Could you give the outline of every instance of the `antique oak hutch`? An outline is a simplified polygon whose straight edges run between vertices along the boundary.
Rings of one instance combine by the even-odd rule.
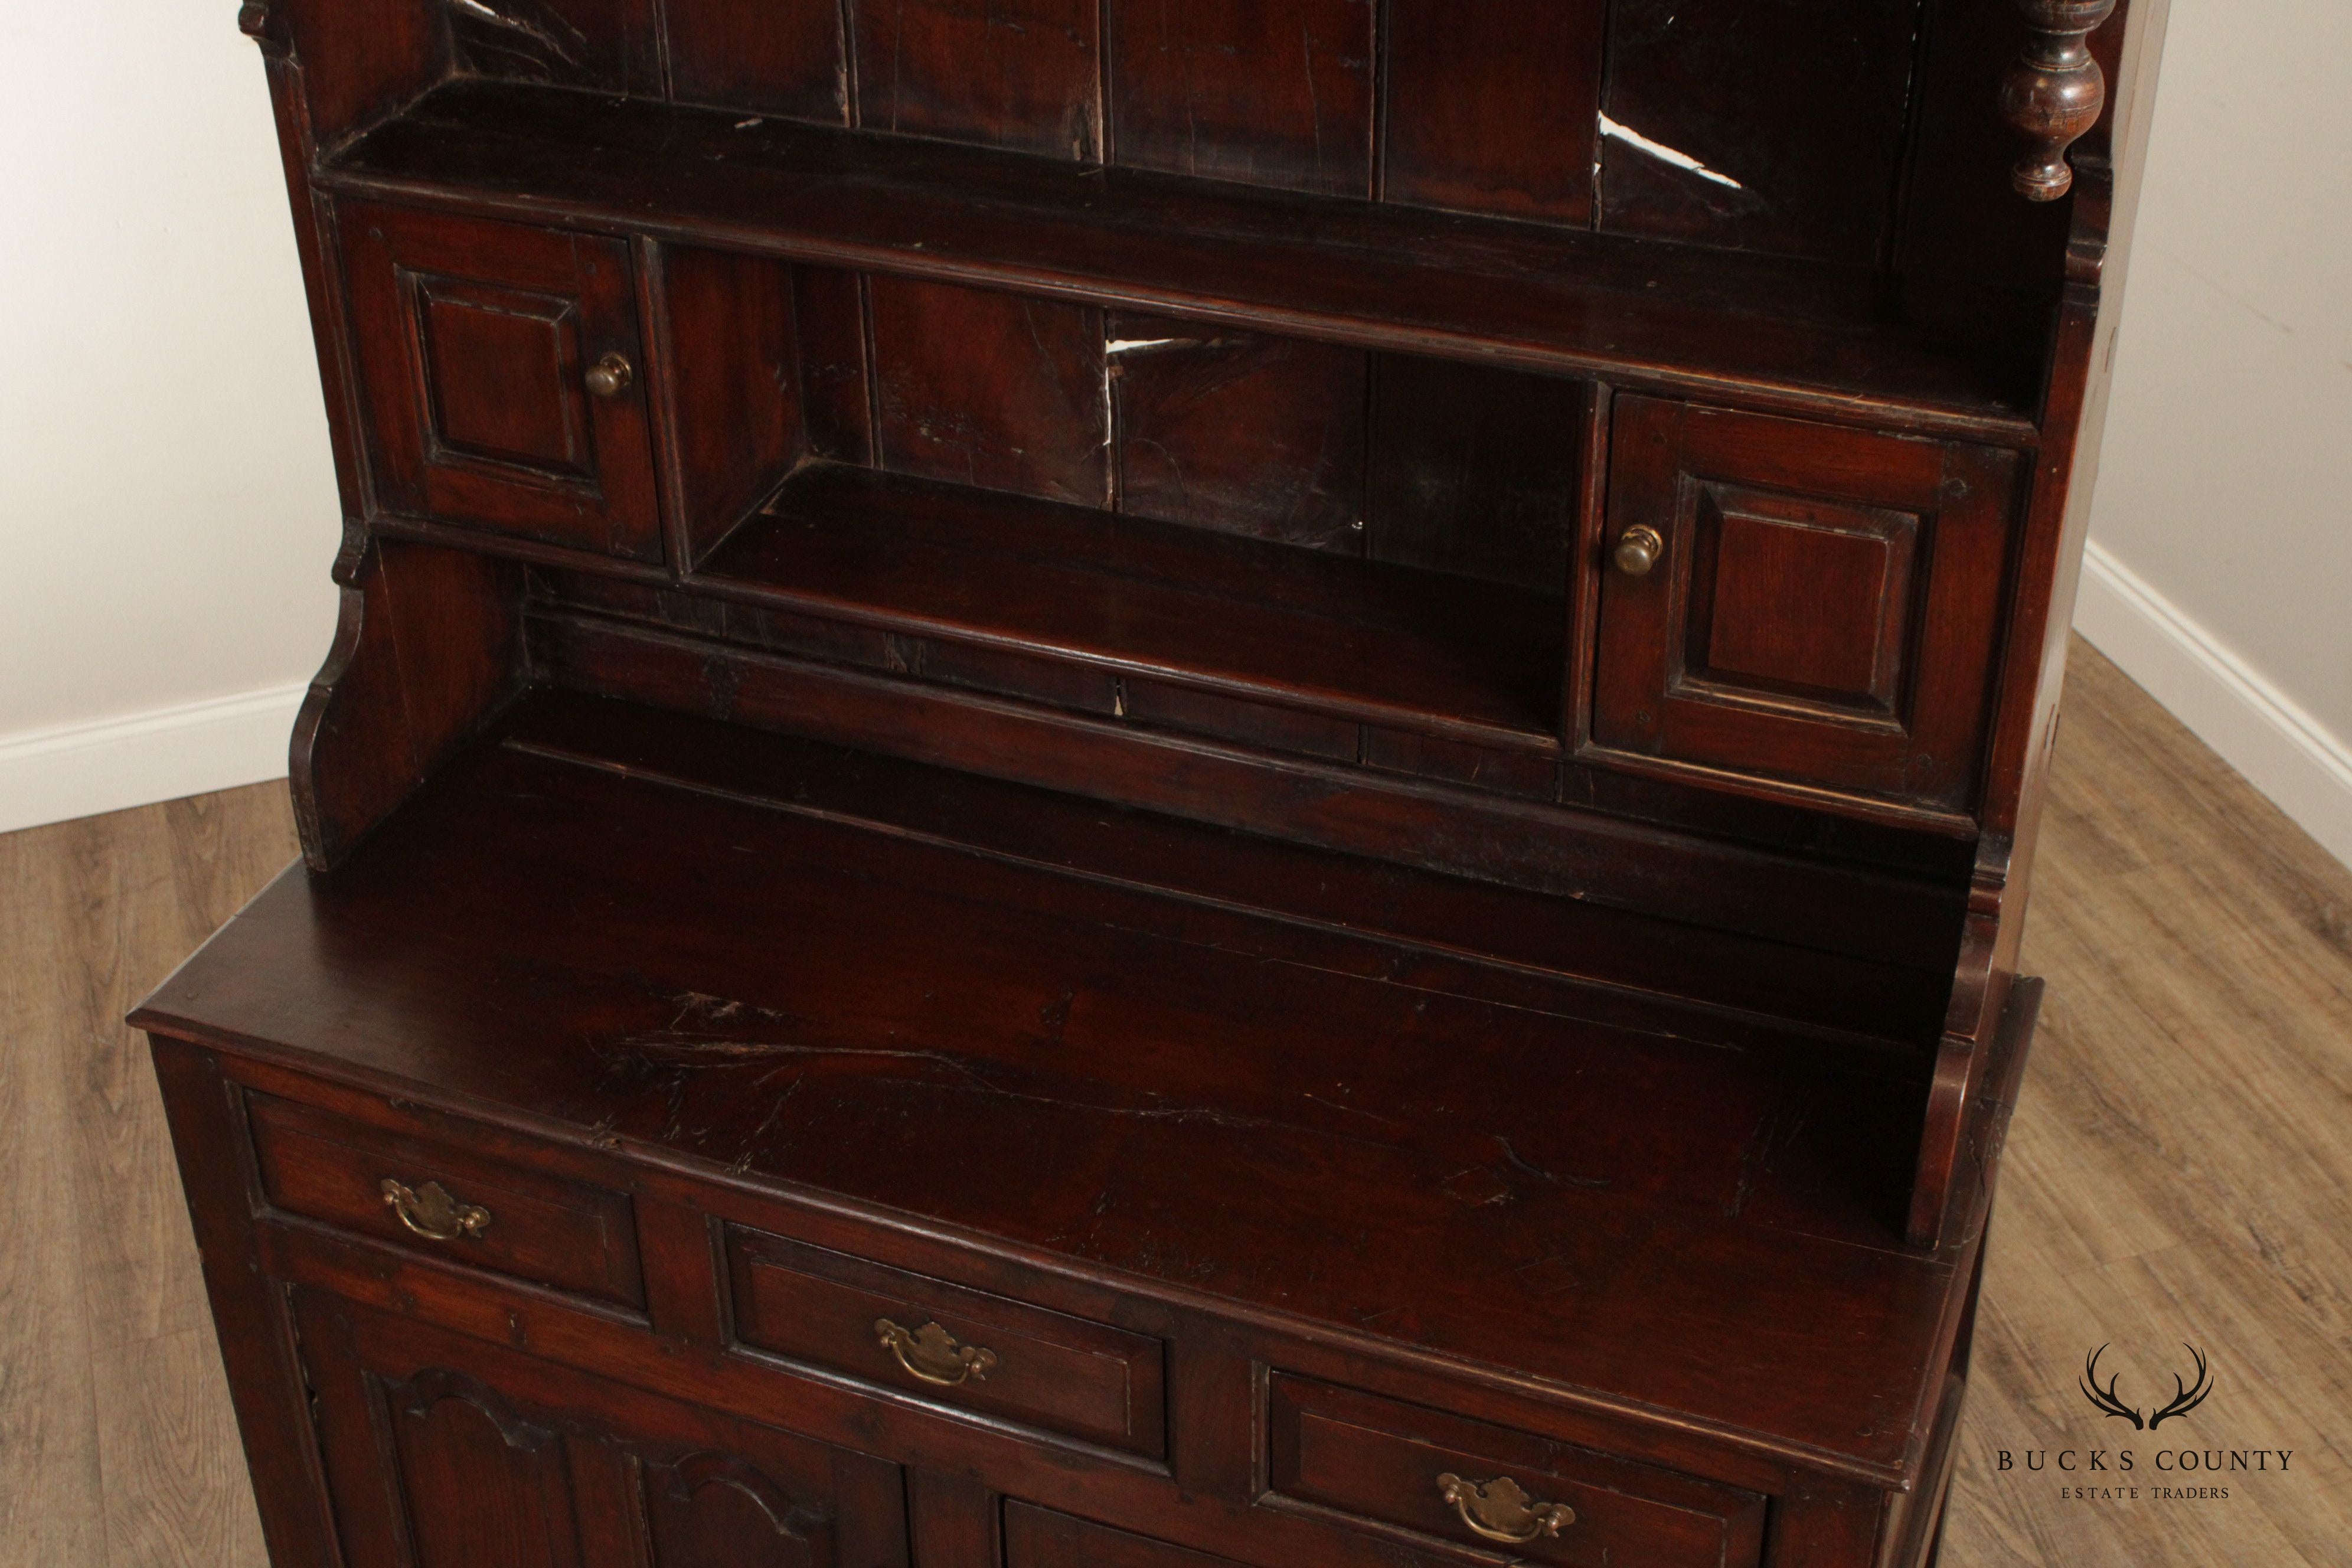
[[[1533,1563],[1632,1568],[1913,1568],[1936,1553],[1994,1175],[2039,997],[2015,962],[2163,8],[2155,0],[252,0],[241,18],[268,63],[342,487],[341,626],[292,747],[305,855],[144,1005],[268,1540],[282,1568],[1294,1568]]]

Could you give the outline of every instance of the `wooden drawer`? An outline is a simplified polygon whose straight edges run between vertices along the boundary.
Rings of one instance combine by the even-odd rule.
[[[1940,817],[1959,826],[1972,811],[1988,719],[2018,479],[2017,454],[1962,443],[1888,436],[1626,395],[1616,402],[1589,755],[1647,771],[1717,780],[1735,774],[1753,792],[1895,818]],[[1632,537],[1650,547],[1644,557],[1620,553]]]
[[[626,1194],[490,1160],[452,1144],[391,1133],[297,1103],[256,1096],[247,1104],[264,1194],[275,1208],[467,1264],[633,1308],[642,1309],[645,1299],[632,1203]]]
[[[640,560],[662,558],[642,349],[629,251],[619,240],[353,202],[339,213],[376,503],[387,511],[483,528]]]
[[[1083,1520],[1016,1500],[1007,1500],[1003,1510],[1004,1568],[1231,1568],[1229,1560]]]
[[[1270,1386],[1269,1482],[1275,1494],[1444,1541],[1483,1546],[1505,1545],[1502,1536],[1481,1536],[1473,1517],[1511,1537],[1507,1549],[1528,1561],[1590,1568],[1633,1563],[1646,1568],[1743,1568],[1759,1560],[1766,1503],[1762,1497],[1553,1441],[1309,1380],[1276,1373]],[[1572,1521],[1562,1515],[1534,1517],[1549,1504],[1573,1510]],[[1509,1500],[1514,1487],[1527,1501],[1515,1510]]]
[[[947,1405],[1006,1418],[1153,1458],[1164,1456],[1164,1345],[1153,1338],[758,1232],[730,1226],[726,1235],[736,1339],[744,1345]]]

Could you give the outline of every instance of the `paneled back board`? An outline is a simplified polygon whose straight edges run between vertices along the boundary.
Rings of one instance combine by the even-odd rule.
[[[145,1005],[272,1552],[302,1565],[1422,1567],[1494,1562],[1921,1568],[1934,1554],[1999,1152],[2041,991],[2014,969],[2163,5],[2134,0],[248,0],[277,106],[346,513],[340,633],[297,725],[292,777],[307,856]]]

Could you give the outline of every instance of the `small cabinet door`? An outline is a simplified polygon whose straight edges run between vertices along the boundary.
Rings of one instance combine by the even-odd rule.
[[[623,241],[370,204],[348,204],[339,213],[375,500],[381,510],[645,560],[661,556],[645,380],[629,253]]]
[[[1988,717],[2017,488],[2018,455],[1965,443],[1883,435],[1628,395],[1616,403],[1588,757],[1647,772],[1694,776],[1862,815],[1964,828],[1969,821]]]
[[[297,1318],[335,1517],[347,1568],[903,1568],[908,1560],[903,1472],[881,1460],[593,1379],[547,1363],[307,1292],[297,1298]]]

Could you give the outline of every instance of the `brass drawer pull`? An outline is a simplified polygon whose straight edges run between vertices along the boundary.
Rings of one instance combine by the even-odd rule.
[[[1465,1524],[1476,1534],[1493,1542],[1524,1544],[1543,1536],[1557,1536],[1561,1529],[1576,1521],[1573,1510],[1563,1504],[1540,1502],[1531,1498],[1509,1477],[1499,1477],[1482,1482],[1468,1481],[1449,1473],[1436,1478],[1442,1499],[1454,1506]]]
[[[490,1213],[480,1205],[459,1203],[436,1182],[428,1181],[415,1190],[388,1176],[381,1181],[379,1189],[383,1201],[407,1229],[418,1236],[436,1241],[454,1241],[478,1235],[493,1221]]]
[[[968,1381],[982,1381],[999,1363],[994,1352],[981,1346],[961,1346],[937,1322],[927,1322],[912,1332],[886,1318],[877,1321],[875,1327],[880,1345],[891,1351],[904,1369],[921,1381],[942,1386],[956,1386]]]

